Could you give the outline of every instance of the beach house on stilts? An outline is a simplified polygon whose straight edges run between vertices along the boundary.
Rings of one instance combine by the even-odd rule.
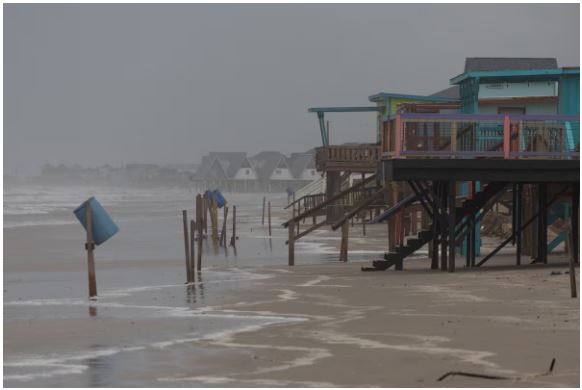
[[[483,265],[508,244],[515,245],[515,262],[519,266],[524,255],[539,263],[548,263],[548,253],[564,240],[567,232],[559,233],[554,240],[548,243],[548,229],[555,220],[567,221],[570,240],[569,248],[577,259],[579,188],[579,67],[559,68],[554,58],[467,58],[463,73],[450,80],[452,87],[440,92],[440,99],[431,101],[429,97],[398,102],[395,108],[390,105],[390,94],[375,94],[369,100],[385,99],[375,108],[378,116],[378,140],[375,165],[370,181],[363,183],[381,189],[356,205],[349,205],[332,224],[343,223],[351,212],[374,196],[382,196],[388,204],[384,211],[372,219],[370,223],[389,222],[389,253],[363,270],[402,269],[405,259],[423,246],[428,245],[430,268],[455,271],[457,252],[465,256],[465,267],[477,267]],[[486,229],[487,219],[500,203],[509,210],[511,230],[495,249],[486,254],[481,253],[479,232]],[[403,219],[398,216],[419,205],[428,219],[414,236],[404,229]],[[335,187],[321,204],[328,208],[346,192]],[[324,149],[330,147],[325,144],[326,129],[319,113]],[[289,221],[293,224],[311,213],[307,211]]]

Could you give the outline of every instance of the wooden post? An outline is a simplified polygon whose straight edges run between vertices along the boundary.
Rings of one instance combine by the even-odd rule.
[[[296,234],[298,235],[300,232],[300,220],[298,219],[296,223]],[[298,211],[298,216],[299,214],[299,209]]]
[[[342,261],[347,262],[348,260],[348,243],[349,225],[348,221],[346,221],[342,224],[341,233],[341,237],[340,256],[339,260]]]
[[[547,187],[546,183],[539,183],[538,186],[538,230],[538,261],[544,264],[547,264],[547,208],[546,202],[547,194]]]
[[[271,237],[272,233],[271,216],[271,204],[269,200],[268,205],[268,229],[269,237]]]
[[[395,122],[395,154],[397,158],[399,158],[401,154],[401,147],[402,149],[401,141],[402,133],[401,124],[401,120],[400,115],[396,115]]]
[[[91,204],[88,200],[85,205],[86,229],[86,247],[88,259],[88,275],[89,297],[91,299],[97,297],[96,277],[94,257],[94,249],[95,245],[93,240],[92,219],[92,209]]]
[[[211,216],[212,230],[212,234],[213,242],[218,242],[218,222],[217,215],[218,211],[217,204],[217,200],[215,196],[211,203]]]
[[[570,278],[571,296],[572,298],[576,298],[577,296],[576,278],[575,273],[575,253],[576,249],[574,248],[573,239],[573,232],[570,226],[566,232],[566,237],[569,249],[571,248],[569,252],[569,274]]]
[[[452,121],[451,128],[451,157],[454,158],[457,150],[457,121]]]
[[[189,244],[188,223],[187,210],[182,210],[183,222],[184,246],[185,244],[185,260],[187,275],[187,283],[190,283],[192,280],[192,276],[190,272],[190,253]]]
[[[210,198],[206,195],[203,200],[204,209],[204,216],[203,214],[204,220],[204,225],[205,237],[207,240],[210,235],[208,231],[209,226],[210,208]]]
[[[191,278],[191,282],[194,282],[195,276],[195,240],[196,224],[195,220],[191,220],[190,223],[190,251],[189,262],[188,267],[189,265],[189,271]]]
[[[574,183],[572,190],[572,211],[570,231],[568,235],[570,238],[569,246],[570,250],[570,264],[569,268],[571,287],[571,294],[572,298],[577,297],[575,273],[575,263],[579,258],[579,240],[578,236],[579,226],[579,190],[578,183]]]
[[[236,247],[236,206],[233,206],[233,223],[231,240],[230,242],[230,246],[235,247]]]
[[[443,219],[443,223],[440,225],[441,232],[440,236],[441,244],[441,254],[440,252],[441,260],[441,270],[445,272],[448,268],[447,257],[447,252],[448,238],[449,228],[448,223],[451,220],[445,221]],[[447,199],[446,192],[447,188],[444,181],[444,183],[440,183],[440,188],[439,195],[441,199],[442,210],[446,215],[447,209]]]
[[[265,223],[265,213],[266,201],[266,197],[263,197],[262,210],[262,223],[263,227]]]
[[[516,184],[516,190],[517,190],[515,198],[516,204],[514,208],[516,214],[515,219],[516,227],[515,225],[516,238],[515,236],[516,248],[516,265],[521,265],[522,239],[523,232],[521,231],[522,219],[522,209],[523,211],[522,202],[522,185],[523,184],[520,183]]]
[[[366,221],[365,216],[366,214],[364,210],[361,214],[362,226],[362,232],[363,236],[366,236]]]
[[[196,224],[198,228],[198,246],[196,268],[200,276],[202,258],[202,245],[204,226],[204,215],[206,214],[206,210],[205,203],[202,196],[199,194],[196,199],[196,206],[198,211],[197,213],[198,223]]]
[[[510,153],[510,137],[511,139],[510,130],[510,120],[508,115],[505,115],[504,119],[503,148],[504,159],[509,159]]]
[[[208,227],[208,215],[207,210],[208,212],[208,198],[206,192],[202,198],[202,202],[201,205],[202,209],[203,223],[204,231],[207,235]]]
[[[456,198],[456,183],[454,180],[450,180],[449,183],[448,197],[449,217],[449,236],[448,234],[449,242],[449,263],[448,272],[455,272],[455,235],[456,219],[455,212],[456,206],[455,202]]]
[[[224,205],[223,216],[223,224],[221,232],[220,243],[225,247],[227,246],[226,239],[227,234],[227,230],[226,225],[227,227],[228,207]]]
[[[295,232],[294,221],[293,219],[289,222],[288,227],[288,265],[290,266],[294,266],[294,238]]]

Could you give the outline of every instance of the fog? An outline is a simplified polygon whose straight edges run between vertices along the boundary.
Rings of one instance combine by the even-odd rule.
[[[448,79],[462,72],[465,56],[557,57],[559,66],[579,66],[579,5],[193,5],[60,5],[4,4],[4,174],[35,172],[42,164],[121,165],[129,163],[197,163],[207,151],[243,151],[252,154],[268,149],[287,153],[304,151],[321,143],[315,115],[307,112],[309,106],[369,106],[368,96],[381,91],[426,94],[448,87]],[[330,115],[333,143],[375,140],[375,113]]]

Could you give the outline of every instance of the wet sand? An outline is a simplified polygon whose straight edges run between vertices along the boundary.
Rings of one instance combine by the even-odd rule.
[[[79,345],[85,343],[99,345],[106,338],[120,349],[99,358],[121,368],[109,373],[100,366],[92,366],[81,358],[53,362],[78,373],[54,377],[47,383],[55,384],[67,377],[67,384],[83,385],[74,378],[86,378],[93,369],[100,385],[199,386],[437,386],[471,387],[556,386],[579,387],[579,301],[569,297],[567,265],[554,258],[554,266],[523,266],[520,271],[500,266],[477,271],[461,270],[454,274],[427,270],[426,262],[411,261],[403,272],[362,273],[359,269],[362,263],[315,265],[300,265],[293,268],[248,269],[270,277],[255,282],[234,294],[226,294],[209,306],[182,312],[183,316],[169,313],[161,317],[115,320],[107,319],[108,304],[96,303],[97,316],[75,320],[44,320],[26,324],[21,321],[5,323],[5,354],[27,351],[36,352],[39,344]],[[176,334],[186,334],[188,326],[198,326],[195,318],[215,313],[217,324],[227,315],[239,316],[249,323],[233,332],[225,330],[201,337],[191,336],[175,341]],[[509,380],[491,380],[456,376],[437,383],[437,379],[449,370],[506,376]],[[542,375],[548,368],[552,358],[556,358],[555,370],[549,375]],[[8,381],[7,385],[32,385],[36,382]],[[160,344],[160,334],[172,341]],[[78,310],[87,310],[86,304],[80,302]],[[561,275],[551,275],[551,271],[561,271]],[[255,323],[250,318],[262,319]]]
[[[565,259],[552,254],[549,265],[524,266],[516,270],[510,248],[504,249],[481,269],[465,270],[459,255],[456,274],[429,270],[425,247],[405,263],[405,271],[361,272],[360,267],[386,250],[386,225],[368,226],[365,238],[360,224],[350,229],[349,263],[337,263],[340,231],[318,230],[296,243],[296,267],[286,268],[286,230],[279,225],[291,212],[282,210],[283,196],[273,202],[273,238],[266,237],[266,226],[260,225],[260,196],[240,200],[239,255],[221,250],[214,254],[207,245],[203,272],[194,285],[184,285],[183,245],[179,210],[190,200],[113,206],[123,232],[97,251],[98,300],[86,300],[86,267],[82,246],[83,234],[77,225],[24,226],[4,230],[4,385],[12,387],[83,387],[87,386],[184,387],[368,386],[445,387],[490,387],[579,386],[579,300],[571,299]],[[504,376],[506,381],[454,376],[438,382],[438,378],[450,370]],[[483,253],[488,253],[497,240],[484,237]],[[543,376],[553,358],[557,360],[552,374]]]

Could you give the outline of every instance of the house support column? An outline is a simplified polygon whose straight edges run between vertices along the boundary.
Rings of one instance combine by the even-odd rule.
[[[441,201],[441,210],[443,217],[443,222],[441,225],[441,238],[440,236],[441,244],[441,270],[446,272],[448,268],[447,259],[447,250],[449,230],[448,221],[446,220],[447,214],[447,189],[446,182],[439,182],[439,194]]]
[[[449,244],[448,272],[455,272],[455,235],[456,217],[455,213],[456,203],[456,181],[450,180],[448,183],[448,189],[447,193],[448,199],[448,229],[449,233],[448,237],[449,239],[448,246]]]
[[[514,198],[516,204],[514,204],[514,211],[515,217],[514,219],[515,223],[514,232],[516,236],[515,238],[516,252],[516,265],[521,265],[522,239],[523,234],[520,228],[522,224],[523,215],[522,212],[522,198],[523,186],[520,182],[514,187],[516,191],[516,195]]]
[[[537,231],[538,255],[537,261],[542,263],[547,264],[547,207],[546,203],[547,191],[547,183],[539,183],[538,186],[538,227]]]
[[[572,207],[571,228],[572,244],[570,249],[575,263],[579,263],[579,199],[579,184],[575,182],[572,186]]]

